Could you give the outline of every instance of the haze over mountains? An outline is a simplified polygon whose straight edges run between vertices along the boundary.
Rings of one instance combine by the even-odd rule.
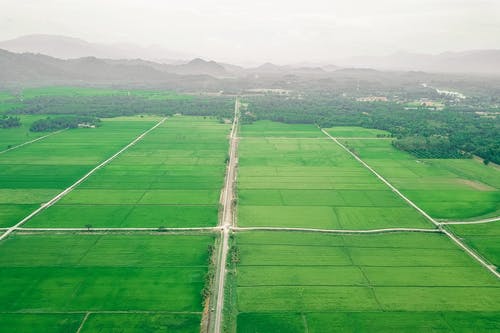
[[[355,57],[344,59],[332,59],[332,63],[312,64],[303,63],[298,65],[280,66],[268,63],[254,68],[246,68],[230,64],[217,63],[213,61],[208,62],[197,59],[192,60],[195,56],[157,46],[144,47],[132,44],[112,44],[92,43],[81,39],[63,36],[37,34],[24,36],[10,40],[0,42],[0,49],[6,50],[17,53],[38,53],[62,59],[73,59],[85,57],[91,57],[115,60],[133,60],[140,59],[151,62],[148,66],[164,72],[185,75],[211,75],[217,77],[223,77],[253,73],[259,75],[283,73],[296,74],[320,74],[324,71],[328,72],[337,70],[340,66],[346,68],[370,68],[382,70],[409,71],[420,71],[446,73],[461,73],[500,74],[500,50],[481,50],[458,52],[450,52],[434,55],[400,52],[387,56],[375,56]],[[145,65],[140,61],[136,61],[135,65]],[[133,62],[122,62],[130,66]],[[166,64],[179,66],[162,66]]]
[[[189,54],[174,51],[158,46],[143,47],[138,45],[127,43],[106,44],[88,42],[82,39],[64,36],[37,34],[23,36],[13,39],[0,42],[0,49],[4,49],[12,52],[21,53],[39,53],[62,59],[69,59],[93,56],[97,58],[118,59],[134,59],[138,58],[146,60],[169,63],[174,63],[182,59],[194,58],[194,56]]]

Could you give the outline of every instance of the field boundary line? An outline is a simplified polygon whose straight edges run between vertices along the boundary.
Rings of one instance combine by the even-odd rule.
[[[358,156],[351,151],[339,141],[334,137],[328,133],[325,129],[320,128],[321,131],[333,141],[357,160],[360,163],[364,166],[369,170],[378,178],[390,188],[405,201],[414,208],[422,215],[438,228],[439,231],[443,233],[447,236],[468,254],[474,259],[498,278],[500,279],[500,273],[496,271],[495,266],[489,263],[478,254],[476,253],[450,232],[444,229],[442,225],[433,218],[418,206],[404,195],[388,181],[372,168]]]
[[[373,229],[360,230],[344,229],[328,229],[306,228],[299,228],[277,227],[234,227],[230,230],[237,231],[278,231],[301,232],[314,232],[321,233],[344,234],[366,234],[383,233],[406,232],[413,232],[436,233],[441,233],[441,230],[437,229],[413,228],[395,228]]]
[[[222,229],[219,227],[203,227],[181,228],[142,227],[118,228],[107,227],[97,228],[37,228],[26,228],[20,227],[16,229],[17,231],[32,232],[90,232],[88,233],[97,232],[119,232],[142,231],[156,231],[160,233],[163,232],[170,232],[177,231],[181,232],[190,231],[219,231]]]
[[[86,313],[81,323],[76,332],[76,333],[80,333],[83,328],[83,327],[91,313],[92,312],[86,312]]]
[[[46,138],[60,133],[64,131],[68,130],[68,128],[64,128],[66,129],[59,130],[40,137],[34,139],[20,144],[9,148],[0,152],[0,154],[3,154],[10,151],[24,146],[41,140]]]
[[[163,118],[157,123],[152,127],[141,134],[128,144],[110,157],[95,167],[62,192],[58,194],[49,201],[43,204],[37,209],[13,226],[7,229],[5,233],[0,236],[0,241],[7,237],[7,236],[40,212],[53,205],[63,197],[69,193],[76,187],[83,182],[98,170],[107,165],[122,153],[129,148],[145,137],[149,133],[165,122],[166,118]]]
[[[490,223],[500,221],[500,217],[494,217],[492,218],[483,219],[479,220],[463,221],[451,221],[437,222],[441,225],[462,225],[475,224],[479,224]]]

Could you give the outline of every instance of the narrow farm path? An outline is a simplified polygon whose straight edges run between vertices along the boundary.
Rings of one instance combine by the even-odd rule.
[[[481,224],[495,222],[500,221],[500,217],[493,217],[491,218],[483,219],[479,220],[463,221],[453,221],[439,222],[440,225],[458,225],[477,224]]]
[[[446,235],[455,243],[467,253],[475,260],[488,270],[495,276],[500,279],[500,273],[496,271],[496,267],[489,263],[473,250],[463,243],[463,242],[450,232],[444,229],[440,223],[433,218],[404,195],[396,188],[383,177],[378,173],[359,157],[351,151],[338,140],[327,132],[326,130],[322,129],[321,130],[323,133],[353,157],[360,163],[369,170],[379,179],[389,187],[394,192],[438,228],[438,230]]]
[[[151,128],[141,134],[128,144],[110,157],[95,167],[82,177],[70,186],[54,197],[51,200],[44,204],[13,226],[7,229],[0,237],[0,241],[2,240],[36,215],[54,204],[62,198],[69,193],[76,187],[83,182],[94,173],[109,163],[125,151],[142,139],[149,133],[165,122],[166,118],[163,118]]]
[[[51,136],[56,135],[62,132],[67,130],[67,128],[65,129],[59,130],[37,138],[20,144],[9,148],[0,152],[0,154],[4,154],[5,153],[19,148],[32,143],[39,141]]]
[[[242,231],[279,231],[302,232],[332,233],[337,234],[375,234],[380,233],[403,232],[413,232],[436,233],[441,233],[441,230],[437,229],[408,228],[396,228],[374,229],[359,230],[337,229],[326,229],[304,228],[271,227],[234,227],[230,229],[235,232]]]

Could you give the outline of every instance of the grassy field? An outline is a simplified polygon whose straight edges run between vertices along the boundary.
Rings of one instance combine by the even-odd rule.
[[[337,332],[341,327],[343,332],[425,332],[432,331],[455,332],[454,328],[466,331],[465,327],[474,328],[476,332],[485,332],[499,324],[500,304],[500,283],[443,235],[410,233],[371,235],[349,235],[343,236],[306,233],[253,232],[237,234],[233,246],[238,248],[240,261],[234,273],[235,305],[237,312],[237,332],[261,332],[270,330],[274,332]]]
[[[73,331],[80,323],[85,313],[92,312],[84,332],[107,332],[124,327],[123,321],[127,322],[128,332],[143,332],[147,326],[152,333],[162,328],[179,328],[178,332],[198,332],[202,307],[201,293],[207,268],[208,245],[213,243],[213,235],[170,235],[166,234],[146,235],[101,235],[89,233],[70,235],[15,235],[0,243],[0,270],[4,286],[0,291],[0,320],[6,320],[12,333],[18,327],[30,332],[28,325],[35,320],[38,331],[62,332]],[[144,315],[126,314],[127,311],[148,312]],[[6,332],[7,327],[2,321],[2,329]]]
[[[141,133],[152,126],[154,122],[150,119],[144,120],[138,117],[134,117],[135,121],[103,121],[102,126],[94,129],[72,129],[5,153],[0,155],[0,227],[12,226],[29,213],[73,183],[87,172],[131,141]]]
[[[469,225],[450,225],[449,227],[454,233],[458,235],[470,246],[475,249],[489,261],[496,266],[498,271],[500,264],[500,221],[490,223]]]
[[[243,125],[241,131],[242,137],[239,144],[238,209],[238,225],[243,226],[277,226],[323,228],[328,229],[368,229],[392,227],[412,227],[431,228],[431,224],[418,214],[358,162],[312,125],[291,125],[268,122],[257,122],[250,125]]]
[[[335,137],[342,138],[344,137],[349,138],[357,137],[362,138],[374,138],[380,136],[386,137],[387,136],[391,136],[389,132],[383,130],[373,129],[364,128],[360,127],[341,126],[339,127],[328,128],[328,133]]]
[[[175,92],[171,91],[136,90],[123,90],[102,88],[84,87],[51,86],[53,87],[31,88],[22,90],[21,96],[25,99],[29,99],[42,96],[64,96],[68,97],[91,96],[135,96],[150,99],[190,99],[192,96],[179,94]]]
[[[12,147],[32,140],[45,135],[50,134],[50,132],[33,132],[29,131],[31,124],[35,121],[39,119],[46,118],[46,116],[18,115],[20,116],[15,115],[21,119],[21,127],[5,128],[0,128],[0,151],[8,149]]]
[[[0,114],[10,110],[17,107],[21,105],[21,104],[18,100],[17,101],[15,96],[10,93],[11,92],[0,91]],[[4,142],[3,140],[0,142]]]
[[[476,159],[417,159],[409,154],[398,150],[387,140],[361,140],[351,139],[343,141],[371,166],[418,205],[432,216],[439,219],[467,219],[500,215],[500,170],[494,166],[486,166]]]
[[[217,225],[219,195],[223,183],[228,144],[229,125],[219,124],[215,119],[198,117],[172,117],[108,165],[97,172],[58,203],[33,219],[26,225],[32,227],[84,227],[89,224],[95,227],[192,227],[213,226]]]

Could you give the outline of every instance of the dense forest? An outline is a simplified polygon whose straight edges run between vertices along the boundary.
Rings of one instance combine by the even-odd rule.
[[[95,127],[99,126],[100,120],[99,118],[86,116],[64,116],[60,117],[54,117],[56,118],[48,117],[45,119],[39,119],[31,124],[30,131],[35,132],[40,132],[53,131],[67,128],[88,127]]]
[[[5,115],[1,115],[0,118],[0,128],[10,128],[17,127],[21,126],[21,122],[19,117],[9,116]]]
[[[10,111],[11,113],[24,114],[73,114],[91,116],[103,118],[128,115],[145,114],[153,114],[166,116],[179,113],[187,115],[196,115],[226,117],[231,117],[233,112],[234,104],[234,98],[214,97],[196,97],[185,99],[149,99],[136,96],[78,96],[78,98],[67,96],[44,96],[29,99],[24,101],[23,105]]]
[[[361,103],[346,99],[338,98],[304,97],[297,99],[272,96],[246,98],[249,105],[248,110],[243,115],[242,122],[250,122],[260,119],[265,119],[289,123],[315,123],[322,127],[343,126],[357,126],[380,129],[388,131],[396,138],[394,145],[398,148],[409,152],[420,158],[465,158],[475,155],[479,156],[488,161],[500,163],[500,118],[487,116],[474,112],[488,110],[477,110],[473,108],[463,108],[455,107],[437,111],[425,109],[407,110],[400,104],[387,102]]]

